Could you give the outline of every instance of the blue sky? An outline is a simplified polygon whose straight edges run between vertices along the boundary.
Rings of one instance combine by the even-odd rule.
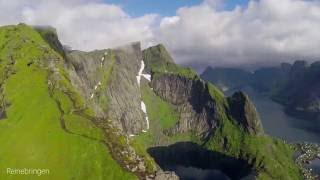
[[[233,9],[236,5],[245,6],[246,6],[249,1],[250,0],[225,0],[225,9]]]
[[[187,6],[191,6],[199,4],[203,1],[201,0],[103,0],[107,3],[111,3],[114,4],[119,5],[129,14],[132,16],[140,16],[145,14],[154,13],[160,14],[162,16],[170,16],[175,15],[177,9],[181,7]],[[225,0],[224,3],[224,8],[228,10],[228,9],[232,9],[237,5],[245,6],[247,4],[248,0]]]

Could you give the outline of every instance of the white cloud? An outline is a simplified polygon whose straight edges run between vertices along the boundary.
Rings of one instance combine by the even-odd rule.
[[[250,1],[247,7],[237,7],[232,10],[223,10],[223,0],[206,0],[197,6],[178,8],[176,15],[171,17],[162,17],[157,24],[158,16],[153,14],[136,17],[132,17],[119,6],[104,3],[99,0],[58,0],[54,1],[40,0],[0,0],[0,24],[15,24],[19,22],[23,22],[34,25],[51,25],[57,28],[60,38],[64,44],[67,44],[76,49],[87,50],[98,49],[117,46],[134,41],[142,41],[147,46],[156,42],[165,44],[172,53],[178,63],[192,65],[200,69],[209,64],[213,66],[227,66],[240,65],[245,66],[268,65],[275,62],[284,61],[292,61],[296,59],[307,59],[314,60],[320,57],[320,37],[319,33],[320,27],[320,2],[316,0],[270,0]]]
[[[56,1],[34,0],[29,1],[17,0],[9,0],[11,1],[0,0],[0,24],[15,24],[19,22],[24,22],[33,25],[50,25],[54,27],[58,30],[59,37],[64,44],[67,44],[76,49],[87,50],[119,46],[134,41],[149,41],[152,36],[152,25],[155,21],[156,15],[152,14],[134,18],[129,16],[121,7],[114,5],[107,4],[97,1],[92,1],[76,0],[66,1],[60,0]]]
[[[313,60],[320,57],[320,37],[319,33],[320,27],[320,1],[285,0],[269,0],[251,1],[247,7],[237,7],[230,11],[224,11],[211,4],[219,1],[216,0],[208,0],[197,6],[179,9],[176,16],[163,18],[159,28],[156,32],[158,41],[160,41],[167,45],[178,61],[183,64],[191,64],[200,68],[208,64],[215,66],[224,66],[243,65],[247,66],[268,65],[275,62],[284,61],[292,61],[301,58]]]
[[[203,3],[204,4],[211,6],[215,8],[218,8],[223,7],[223,0],[204,0]]]

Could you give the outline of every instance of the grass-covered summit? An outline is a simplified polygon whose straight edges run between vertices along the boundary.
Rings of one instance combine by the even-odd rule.
[[[158,44],[160,45],[153,46],[143,51],[143,58],[146,64],[146,69],[150,71],[155,75],[163,73],[167,73],[175,74],[183,76],[190,78],[194,78],[198,76],[197,75],[191,68],[187,68],[181,67],[175,64],[172,58],[168,52],[162,44]]]

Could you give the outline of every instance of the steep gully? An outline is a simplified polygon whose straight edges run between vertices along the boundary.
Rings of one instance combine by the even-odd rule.
[[[95,92],[98,88],[100,85],[101,87],[101,82],[100,80],[97,84],[97,85],[94,86],[94,92],[91,93],[90,98],[91,99],[93,99]],[[105,56],[109,55],[107,54],[109,53],[105,52],[103,58],[102,56],[100,66],[102,69],[104,61],[105,60]]]
[[[141,64],[140,69],[137,76],[136,76],[139,87],[140,88],[141,77],[143,77],[149,81],[150,83],[151,79],[151,75],[149,74],[143,74],[142,72],[144,71],[145,65],[143,60],[141,60]],[[149,120],[147,114],[146,106],[144,102],[141,99],[141,109],[144,113],[145,114],[146,126],[147,126],[145,130],[142,130],[142,132],[147,132],[147,131],[149,128]],[[128,136],[132,137],[135,135],[131,134]],[[141,94],[140,92],[140,96],[141,98]]]

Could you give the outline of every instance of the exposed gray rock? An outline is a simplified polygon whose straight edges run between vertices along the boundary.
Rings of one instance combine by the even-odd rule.
[[[173,134],[187,132],[191,130],[192,131],[204,138],[208,136],[216,126],[215,107],[215,100],[211,97],[209,93],[207,84],[199,78],[191,79],[176,75],[168,74],[156,75],[152,80],[151,85],[155,93],[159,96],[166,101],[171,103],[177,106],[180,113],[180,117],[176,127],[173,128],[168,132]]]
[[[67,61],[66,68],[70,76],[72,84],[77,88],[83,97],[85,97],[88,103],[94,110],[97,116],[110,119],[114,121],[118,128],[129,134],[135,134],[141,132],[146,126],[144,115],[141,110],[141,99],[140,90],[137,81],[136,76],[139,70],[142,58],[141,52],[140,43],[135,43],[128,46],[118,48],[113,50],[109,49],[89,52],[73,51],[67,54]]]
[[[170,171],[158,171],[155,177],[155,180],[178,180],[180,179],[174,172]]]
[[[229,96],[228,100],[230,107],[230,112],[233,118],[239,122],[249,133],[254,134],[263,134],[263,128],[258,114],[255,107],[247,95],[240,91],[235,93],[230,97]]]
[[[131,134],[135,134],[139,133],[147,127],[144,115],[141,109],[141,97],[139,85],[138,86],[136,75],[137,77],[141,64],[142,56],[141,52],[140,43],[130,46],[122,47],[116,51],[116,59],[111,75],[110,81],[107,88],[106,93],[108,100],[108,116],[119,121],[123,130]]]
[[[7,118],[7,116],[5,106],[0,106],[0,120]]]

